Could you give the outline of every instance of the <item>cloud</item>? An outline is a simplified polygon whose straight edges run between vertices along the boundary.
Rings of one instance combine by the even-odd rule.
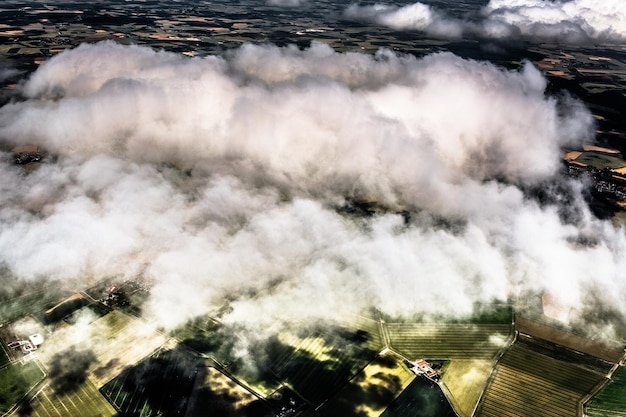
[[[626,38],[626,3],[615,0],[610,0],[602,3],[602,7],[598,7],[597,3],[587,0],[554,1],[538,0],[491,0],[484,9],[485,19],[483,26],[483,31],[485,35],[499,38],[504,37],[513,37],[518,33],[523,37],[555,40],[564,42],[613,41],[623,42]]]
[[[379,4],[368,6],[350,5],[345,11],[345,15],[350,18],[366,20],[398,30],[413,30],[423,32],[429,36],[440,38],[476,37],[494,39],[524,39],[573,43],[586,43],[594,41],[609,42],[623,42],[626,38],[626,4],[619,0],[605,1],[601,7],[589,0],[554,1],[550,0],[492,0],[476,15],[457,18],[448,15],[443,11],[426,4],[419,2],[400,7],[391,5]]]
[[[346,9],[344,14],[349,18],[371,21],[398,30],[414,30],[424,32],[431,36],[446,38],[460,38],[464,29],[463,22],[446,15],[445,13],[421,2],[418,2],[401,7],[382,4],[377,4],[370,6],[360,6],[357,4],[352,4]]]
[[[43,278],[62,281],[115,276],[130,278],[142,275],[154,282],[144,312],[162,326],[173,327],[190,318],[222,309],[224,325],[255,330],[250,337],[302,322],[331,320],[375,306],[393,314],[466,314],[479,302],[527,297],[549,291],[557,301],[572,308],[572,319],[591,320],[584,312],[590,290],[615,294],[614,310],[623,318],[625,244],[623,231],[593,218],[585,207],[579,185],[559,178],[561,147],[589,140],[594,130],[591,114],[577,102],[545,95],[546,79],[528,62],[515,72],[445,53],[418,58],[381,51],[375,55],[336,52],[321,43],[305,49],[247,45],[223,57],[193,58],[107,42],[70,49],[45,62],[22,87],[23,99],[0,108],[0,138],[15,144],[34,143],[50,151],[49,161],[27,176],[5,156],[0,164],[3,179],[0,210],[0,261],[20,280]],[[562,183],[570,212],[576,213],[577,224],[562,218],[557,196],[552,204],[537,201],[524,190],[553,182]],[[373,200],[381,212],[371,217],[348,215],[349,204]],[[574,244],[589,235],[596,245]]]

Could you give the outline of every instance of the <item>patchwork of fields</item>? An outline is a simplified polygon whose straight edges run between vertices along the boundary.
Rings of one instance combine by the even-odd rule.
[[[57,393],[52,388],[47,387],[37,394],[30,404],[30,416],[35,417],[113,417],[117,415],[116,411],[106,399],[102,396],[91,382],[87,380],[71,392],[61,393]]]
[[[415,378],[415,376],[402,361],[394,355],[390,355],[378,357],[353,378],[339,393],[328,401],[318,410],[321,415],[328,417],[347,417],[353,415],[357,416],[378,417],[394,399],[398,397]]]
[[[158,352],[135,365],[126,369],[117,377],[102,387],[101,391],[124,415],[142,417],[147,417],[161,414],[165,416],[183,415],[194,384],[198,359],[181,349],[163,350]]]
[[[561,360],[543,353],[529,341],[522,343],[517,342],[511,346],[499,361],[492,379],[476,413],[477,417],[532,417],[541,416],[550,417],[577,416],[584,397],[603,381],[604,377],[601,373],[593,371],[574,362]]]

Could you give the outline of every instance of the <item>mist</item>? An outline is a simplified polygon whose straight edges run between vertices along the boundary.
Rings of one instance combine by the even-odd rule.
[[[0,108],[0,137],[5,145],[34,144],[49,152],[48,160],[30,174],[13,164],[8,152],[1,158],[0,261],[11,273],[3,277],[9,287],[14,281],[91,282],[106,277],[147,277],[153,284],[143,314],[167,330],[195,317],[222,309],[223,325],[252,330],[249,337],[262,337],[283,327],[324,320],[338,320],[374,307],[394,315],[434,314],[461,315],[470,313],[476,302],[517,301],[546,292],[565,310],[568,322],[585,324],[590,332],[610,336],[614,323],[587,314],[599,303],[621,321],[624,317],[626,242],[623,230],[591,216],[582,197],[583,186],[561,176],[561,147],[576,146],[593,139],[593,118],[583,105],[569,98],[546,96],[546,79],[529,62],[514,71],[444,53],[417,58],[381,50],[375,55],[336,52],[322,43],[307,48],[246,45],[222,57],[190,58],[149,48],[105,43],[85,44],[52,57],[17,88],[23,97]],[[565,201],[541,202],[524,190],[553,182],[570,191]],[[346,208],[358,202],[370,202],[381,208],[371,216],[350,215]],[[601,300],[588,294],[607,294]],[[594,244],[580,245],[583,237]],[[573,215],[562,216],[564,206]]]
[[[623,43],[626,39],[626,4],[619,0],[604,1],[601,7],[589,0],[492,0],[477,13],[460,17],[449,16],[445,11],[421,2],[400,6],[379,3],[372,6],[361,6],[356,3],[349,6],[345,11],[345,15],[349,18],[369,21],[398,30],[409,30],[420,31],[431,37],[449,39],[465,37],[509,40],[514,39],[569,43],[573,44],[599,42],[610,42]]]

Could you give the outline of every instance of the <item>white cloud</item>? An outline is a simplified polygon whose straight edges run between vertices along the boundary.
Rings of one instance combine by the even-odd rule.
[[[413,30],[425,32],[429,36],[440,38],[481,37],[500,39],[520,38],[573,43],[596,41],[621,42],[626,41],[626,3],[620,0],[603,1],[601,7],[591,0],[490,0],[480,14],[469,20],[451,17],[443,11],[426,4],[419,2],[401,7],[383,4],[368,6],[350,5],[345,12],[346,16],[357,19],[367,20],[399,30]]]
[[[576,310],[590,288],[626,295],[621,273],[626,258],[623,232],[596,220],[580,205],[581,223],[575,226],[562,223],[554,206],[541,207],[521,190],[551,179],[560,168],[560,146],[588,140],[593,131],[592,117],[583,107],[545,97],[545,79],[530,63],[515,72],[442,53],[418,59],[382,51],[376,55],[340,54],[319,43],[306,50],[248,45],[223,58],[189,58],[144,48],[101,43],[64,52],[43,64],[24,86],[25,99],[0,108],[0,137],[18,143],[37,143],[58,158],[26,176],[6,160],[0,164],[3,176],[0,211],[0,261],[23,280],[44,276],[62,280],[145,274],[155,281],[147,309],[162,325],[173,326],[190,317],[217,310],[228,298],[232,310],[222,319],[234,325],[271,328],[281,323],[333,317],[374,305],[393,313],[464,313],[476,302],[549,291]],[[347,199],[373,199],[392,210],[410,209],[411,222],[392,212],[357,221],[335,209]],[[581,233],[595,236],[599,245],[584,248],[571,243]],[[602,278],[593,272],[602,261]]]

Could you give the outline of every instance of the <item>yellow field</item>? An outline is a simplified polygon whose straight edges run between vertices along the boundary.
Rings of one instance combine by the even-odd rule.
[[[116,411],[89,380],[79,386],[77,390],[69,393],[59,394],[55,393],[53,389],[47,387],[40,391],[31,402],[32,410],[30,417],[111,417],[116,416]]]
[[[482,393],[486,386],[491,371],[494,365],[494,361],[490,360],[472,360],[456,359],[449,362],[441,379],[441,383],[446,387],[449,394],[452,398],[449,398],[455,409],[460,415],[460,417],[470,417],[473,413]]]
[[[343,417],[354,415],[373,417],[377,417],[383,413],[387,407],[413,380],[415,376],[399,358],[392,354],[377,358],[367,366],[348,383],[341,391],[322,406],[319,410],[321,415],[333,417]]]

